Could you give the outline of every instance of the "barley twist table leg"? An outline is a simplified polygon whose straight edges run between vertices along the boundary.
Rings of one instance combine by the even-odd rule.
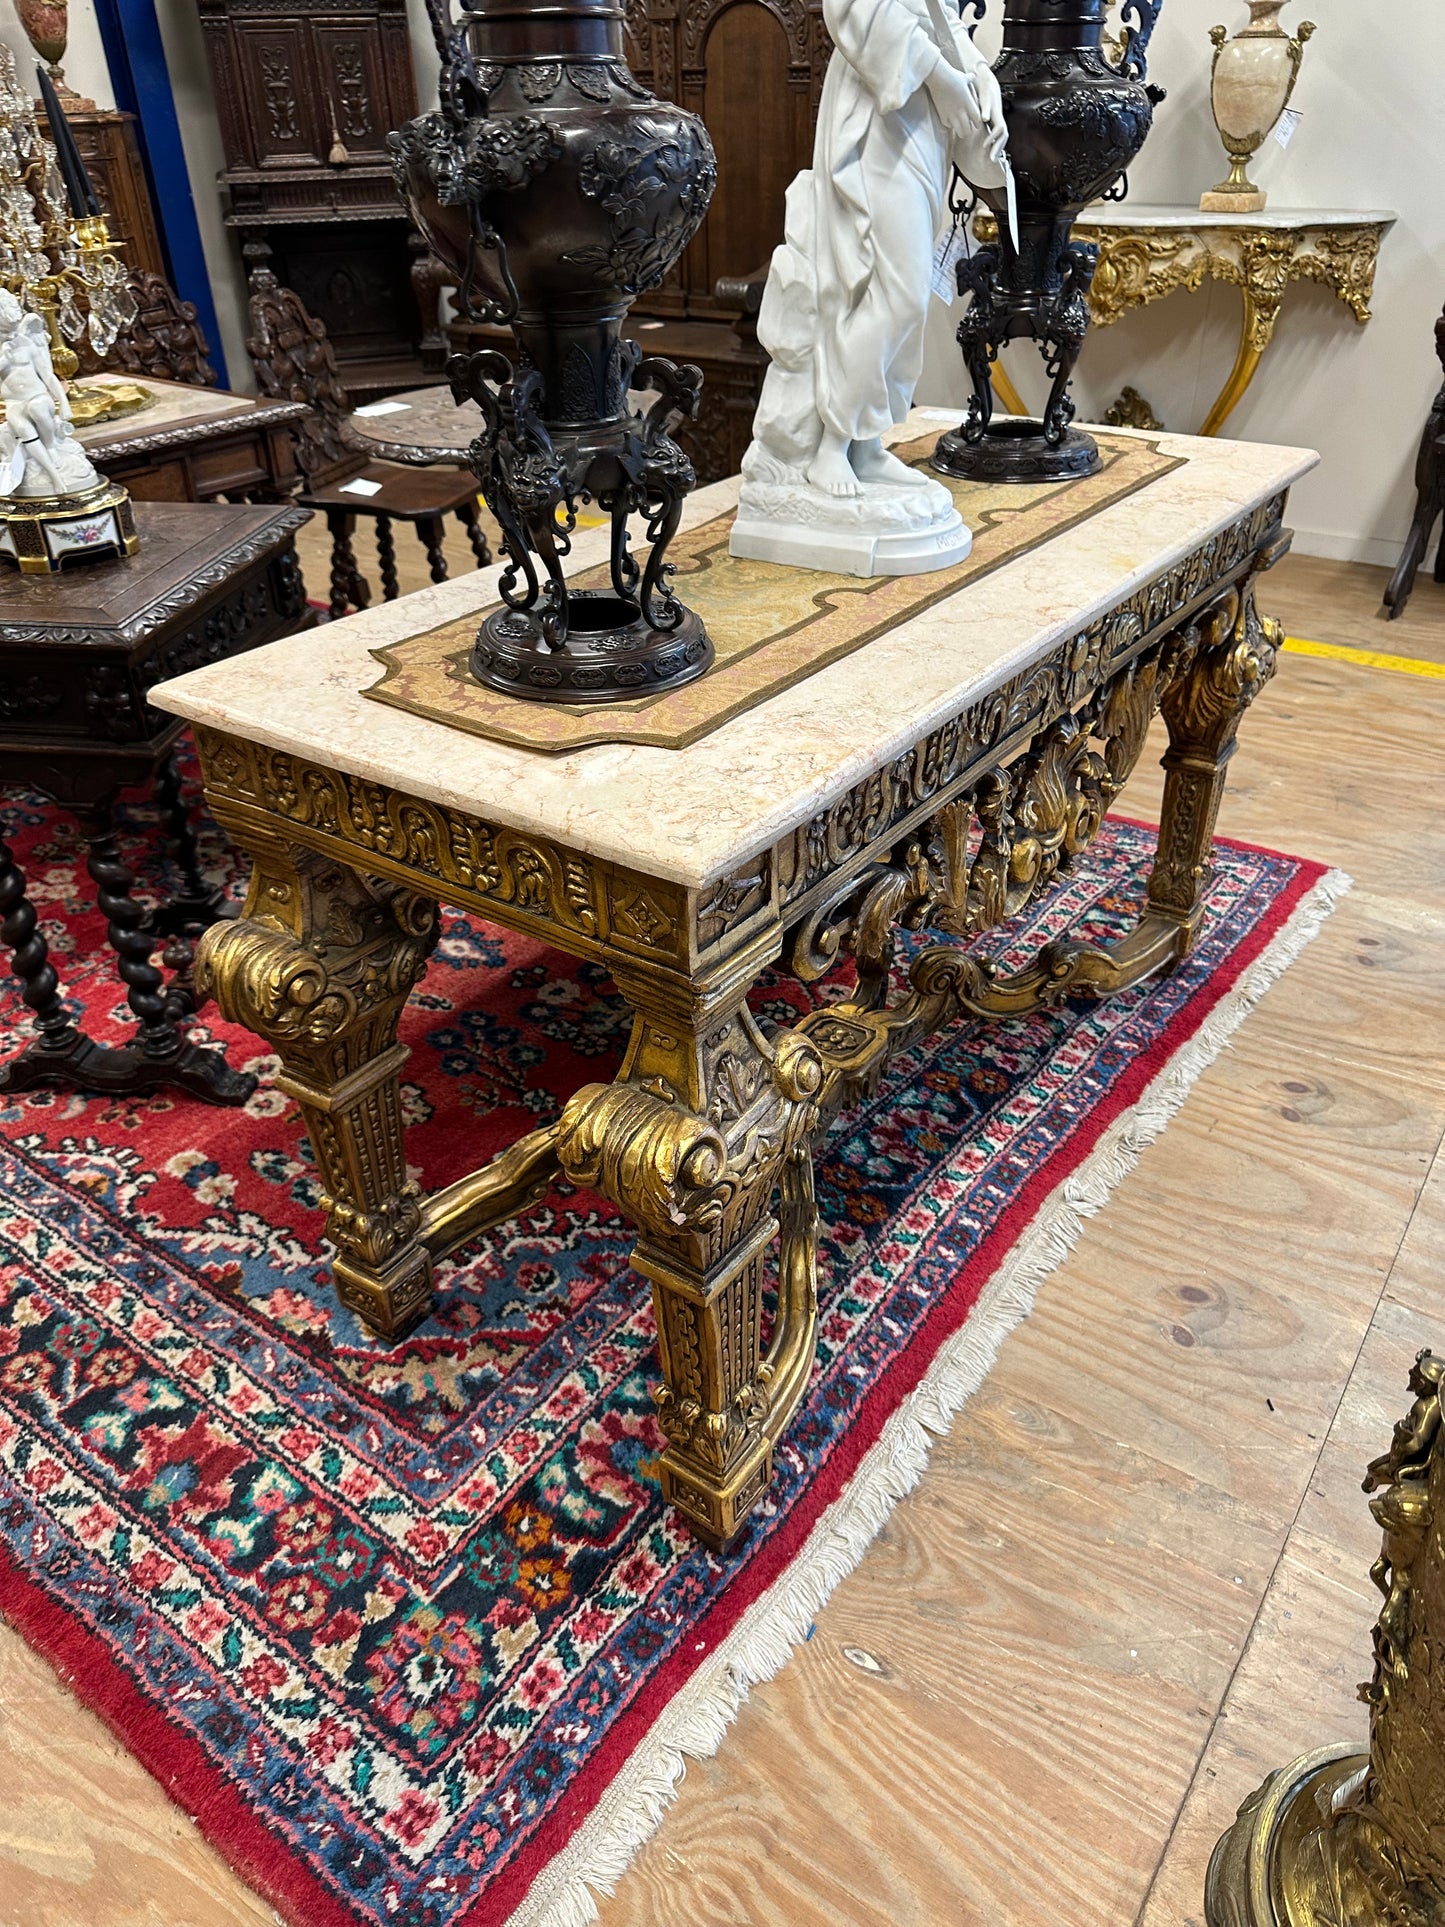
[[[8,845],[0,838],[0,941],[9,952],[9,968],[20,983],[22,998],[32,1013],[38,1049],[58,1054],[71,1052],[82,1040],[63,998],[58,975],[50,959],[49,948],[36,912],[26,892],[25,879]],[[0,1075],[0,1089],[6,1088]]]
[[[585,1087],[565,1107],[557,1153],[566,1175],[611,1197],[641,1228],[632,1264],[652,1284],[663,1381],[656,1395],[667,1447],[660,1464],[662,1490],[706,1544],[721,1552],[739,1536],[771,1476],[773,1447],[807,1386],[817,1320],[816,1233],[810,1142],[823,1063],[806,1037],[787,1033],[770,1045],[745,1009],[745,994],[761,964],[751,948],[721,982],[680,988],[618,968],[617,981],[636,1011],[632,1041],[617,1083]],[[761,1345],[762,1302],[768,1256],[780,1226],[772,1206],[782,1191],[778,1310],[766,1354]]]
[[[406,1178],[398,1077],[408,1052],[397,1041],[397,1025],[409,991],[423,972],[438,933],[435,902],[252,830],[238,835],[255,859],[249,898],[241,921],[212,926],[200,942],[196,981],[230,1020],[244,1024],[275,1046],[283,1061],[277,1084],[301,1105],[326,1192],[327,1232],[337,1249],[334,1273],[338,1296],[377,1337],[398,1338],[425,1316],[430,1302],[431,1261],[423,1239],[419,1188]]]

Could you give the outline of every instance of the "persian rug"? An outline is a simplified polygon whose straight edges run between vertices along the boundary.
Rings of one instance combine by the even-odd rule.
[[[949,489],[975,540],[963,562],[921,575],[866,578],[729,556],[733,509],[679,534],[668,551],[680,595],[703,619],[717,655],[709,674],[682,688],[629,702],[587,706],[524,704],[480,685],[466,668],[480,618],[477,612],[372,651],[385,672],[366,697],[460,730],[555,754],[588,744],[626,742],[681,748],[982,577],[1135,493],[1183,464],[1147,438],[1095,432],[1104,461],[1098,474],[1049,484],[973,482],[931,475]],[[937,431],[894,448],[899,456],[924,469],[938,439]],[[610,579],[606,565],[582,571],[573,580],[578,588],[606,588]]]
[[[775,1673],[835,1584],[857,1561],[1072,1239],[1254,1001],[1318,926],[1345,880],[1289,855],[1221,843],[1202,943],[1174,976],[1125,996],[995,1025],[960,1024],[908,1052],[877,1097],[839,1121],[820,1160],[823,1316],[812,1388],[779,1449],[776,1482],[743,1544],[723,1561],[701,1548],[658,1500],[652,1312],[620,1218],[598,1198],[565,1188],[442,1269],[434,1316],[395,1349],[368,1342],[327,1288],[316,1182],[296,1110],[267,1079],[255,1040],[212,1019],[208,1033],[264,1077],[244,1112],[220,1112],[162,1094],[122,1102],[55,1091],[0,1104],[0,1608],[186,1809],[229,1862],[290,1921],[310,1927],[571,1927],[658,1822],[685,1758],[714,1750],[747,1687]],[[600,969],[455,914],[406,1016],[408,1145],[426,1185],[448,1181],[617,1063],[627,1020]],[[61,963],[99,1035],[119,1038],[127,1022],[67,820],[27,803],[5,815]],[[991,949],[1016,962],[1052,934],[1117,935],[1140,900],[1153,836],[1118,821],[1055,892]],[[809,992],[780,976],[758,990],[761,1018],[778,1023],[847,989],[842,973]],[[124,814],[127,853],[144,865],[150,812],[137,804]],[[13,994],[0,1010],[9,1040],[25,1015]]]

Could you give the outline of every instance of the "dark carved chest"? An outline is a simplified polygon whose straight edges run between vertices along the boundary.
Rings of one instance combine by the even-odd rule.
[[[417,99],[405,0],[197,0],[211,69],[225,162],[221,175],[228,225],[240,230],[252,250],[269,248],[275,273],[325,323],[354,401],[423,380],[419,349],[423,327],[410,277],[414,256],[411,227],[398,201],[385,151],[386,134],[417,113]]]

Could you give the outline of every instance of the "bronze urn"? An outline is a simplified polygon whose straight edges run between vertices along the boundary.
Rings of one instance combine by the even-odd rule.
[[[448,369],[455,395],[477,401],[485,423],[470,456],[509,557],[499,585],[504,606],[484,621],[470,663],[479,681],[528,699],[580,703],[633,699],[690,681],[708,668],[713,652],[700,619],[672,594],[666,551],[696,476],[668,429],[699,408],[701,374],[643,352],[621,334],[631,300],[659,282],[682,253],[706,212],[716,178],[712,147],[700,119],[652,96],[629,72],[622,47],[623,6],[606,0],[479,0],[452,22],[448,0],[428,0],[441,57],[440,107],[389,136],[399,189],[435,252],[456,276],[460,305],[471,318],[511,325],[516,363],[494,348],[454,359]],[[561,568],[580,505],[590,502],[611,520],[610,590],[569,590]],[[650,551],[643,565],[631,553],[628,519],[641,515]],[[630,399],[633,390],[652,391],[645,412]]]
[[[1163,0],[1124,0],[1122,45],[1112,58],[1103,43],[1109,0],[1006,0],[1001,52],[993,67],[1001,90],[1017,192],[1018,246],[1010,238],[1005,191],[988,189],[982,195],[998,225],[998,240],[957,265],[958,293],[972,297],[957,332],[974,390],[962,426],[940,438],[932,465],[943,473],[981,480],[1049,480],[1092,473],[1100,464],[1094,439],[1071,427],[1075,407],[1068,386],[1089,322],[1087,298],[1098,250],[1071,237],[1073,219],[1093,200],[1113,197],[1148,134],[1162,90],[1146,84],[1146,53]],[[1038,345],[1052,383],[1041,419],[994,417],[990,368],[1004,342],[1030,336]]]

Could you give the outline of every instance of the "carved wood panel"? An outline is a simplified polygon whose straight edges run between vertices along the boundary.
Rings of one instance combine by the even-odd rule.
[[[296,217],[309,206],[318,216],[333,213],[339,196],[352,203],[367,183],[378,210],[396,205],[384,148],[386,134],[418,111],[405,0],[199,0],[225,158],[222,180],[235,194],[259,173],[280,175],[274,200],[248,193],[246,210]],[[329,159],[338,142],[346,149],[346,160]]]

